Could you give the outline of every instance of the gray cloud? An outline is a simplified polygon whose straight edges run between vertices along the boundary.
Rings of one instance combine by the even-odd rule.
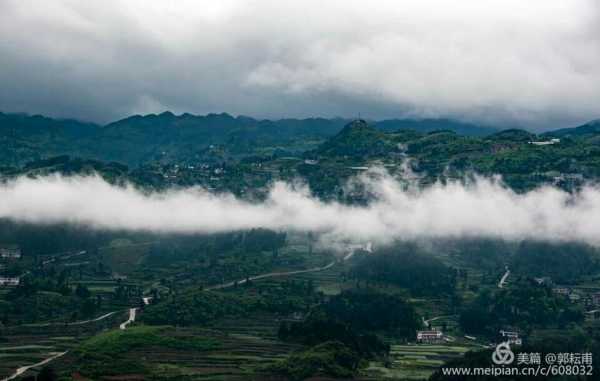
[[[600,246],[600,188],[589,186],[574,196],[551,187],[543,187],[525,194],[516,194],[494,179],[479,179],[469,184],[451,183],[447,185],[438,184],[421,190],[406,187],[382,171],[375,169],[357,180],[373,192],[378,198],[368,206],[359,207],[320,201],[310,196],[306,188],[282,183],[274,184],[267,199],[261,203],[252,203],[237,199],[230,195],[214,195],[200,188],[172,190],[162,193],[143,193],[131,187],[119,187],[110,185],[98,177],[45,177],[34,179],[23,177],[0,186],[0,217],[35,223],[60,223],[65,222],[101,228],[187,233],[195,232],[204,233],[231,231],[256,227],[293,231],[312,231],[321,233],[324,242],[335,244],[342,242],[363,243],[370,241],[381,244],[400,239],[412,239],[486,237],[510,240],[534,239],[551,241],[574,240]]]
[[[421,0],[364,2],[356,0],[318,1],[221,0],[217,2],[132,0],[78,1],[3,0],[0,5],[0,110],[22,111],[106,121],[133,113],[168,110],[200,113],[222,111],[266,117],[299,116],[354,116],[359,111],[371,118],[406,116],[445,116],[490,123],[516,124],[541,129],[579,123],[600,116],[600,6],[595,0],[471,0],[456,2]]]

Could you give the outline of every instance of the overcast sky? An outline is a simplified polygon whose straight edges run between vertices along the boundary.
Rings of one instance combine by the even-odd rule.
[[[451,117],[473,121],[539,129],[569,126],[600,117],[600,3],[596,0],[404,0],[376,1],[332,0],[272,1],[230,0],[206,1],[96,0],[0,0],[0,111],[24,112],[105,122],[132,114],[169,111],[190,113],[225,112],[261,117],[355,116],[359,113],[373,119],[408,116]]]

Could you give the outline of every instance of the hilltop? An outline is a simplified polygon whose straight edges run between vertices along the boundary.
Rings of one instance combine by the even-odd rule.
[[[586,136],[595,135],[600,133],[600,119],[594,120],[577,127],[560,129],[549,132],[543,135],[557,137],[579,137]]]
[[[345,156],[345,155],[366,157],[385,154],[392,148],[390,143],[386,138],[386,134],[372,126],[363,120],[357,120],[348,124],[337,134],[322,144],[318,149],[314,151],[314,155],[337,156]]]

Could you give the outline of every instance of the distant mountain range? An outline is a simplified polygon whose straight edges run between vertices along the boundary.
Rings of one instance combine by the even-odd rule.
[[[324,118],[261,120],[243,116],[234,117],[226,113],[201,116],[187,114],[175,115],[169,111],[160,114],[136,115],[105,125],[101,125],[66,119],[54,119],[42,116],[32,116],[24,114],[0,114],[0,165],[21,165],[27,162],[60,155],[70,155],[108,161],[115,161],[135,166],[144,163],[156,161],[196,160],[209,154],[214,155],[215,146],[221,147],[221,155],[242,156],[259,153],[264,154],[280,153],[293,155],[315,149],[329,138],[341,132],[351,120],[339,118],[328,119]],[[412,130],[423,133],[439,130],[449,130],[461,135],[482,136],[498,133],[498,129],[446,119],[391,119],[368,122],[382,132],[390,132],[402,130]],[[598,122],[571,129],[559,130],[549,133],[558,136],[589,134],[600,129]]]
[[[583,125],[577,127],[571,128],[565,128],[552,131],[546,133],[542,135],[557,137],[578,137],[588,135],[592,135],[600,133],[600,119],[591,121]]]

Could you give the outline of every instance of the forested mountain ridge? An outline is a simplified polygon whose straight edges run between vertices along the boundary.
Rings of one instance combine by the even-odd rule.
[[[33,116],[0,114],[0,172],[3,176],[38,175],[49,173],[78,174],[100,173],[109,181],[128,180],[139,185],[161,188],[173,185],[184,186],[201,185],[214,190],[231,192],[240,195],[248,191],[265,190],[273,180],[290,180],[301,178],[307,181],[316,196],[346,200],[350,197],[344,186],[348,179],[368,167],[383,166],[392,174],[410,169],[424,186],[439,180],[464,178],[466,174],[502,175],[505,182],[517,191],[526,191],[542,184],[553,184],[569,190],[600,177],[600,135],[588,126],[585,133],[580,133],[582,127],[573,129],[572,133],[559,132],[560,139],[550,133],[538,135],[520,129],[509,129],[482,136],[461,135],[449,129],[425,132],[403,128],[389,131],[392,121],[386,121],[375,124],[364,120],[320,119],[261,121],[245,117],[233,117],[227,114],[210,114],[206,116],[178,115],[167,112],[159,115],[135,116],[104,126]],[[431,120],[422,122],[432,127]],[[385,124],[385,131],[377,127]]]
[[[484,137],[462,135],[450,130],[439,130],[423,133],[412,130],[400,130],[392,132],[382,132],[362,121],[356,121],[347,125],[341,132],[324,143],[318,149],[304,153],[311,161],[300,166],[299,171],[320,192],[326,192],[327,187],[341,187],[342,183],[330,184],[332,179],[345,179],[364,167],[376,165],[384,166],[391,174],[407,168],[401,164],[407,164],[412,172],[418,176],[423,184],[429,184],[438,180],[459,179],[474,173],[486,176],[501,175],[506,183],[517,191],[526,191],[542,184],[556,185],[565,189],[574,189],[586,181],[596,181],[600,175],[600,148],[597,143],[600,134],[589,134],[578,136],[559,138],[537,135],[520,129],[508,129]]]
[[[549,132],[543,135],[557,137],[563,137],[567,136],[572,137],[579,136],[592,135],[600,133],[600,119],[597,119],[576,127],[560,129]]]
[[[226,113],[198,116],[189,114],[175,115],[169,111],[160,114],[136,115],[102,126],[97,124],[20,114],[0,114],[0,162],[5,165],[20,165],[29,161],[60,155],[69,155],[104,160],[117,161],[134,166],[153,161],[167,161],[201,158],[204,150],[213,145],[222,145],[234,156],[246,155],[255,151],[295,154],[312,149],[339,132],[350,120],[339,118],[328,119],[324,118],[261,120],[243,116],[234,117]],[[395,119],[372,123],[379,129],[387,132],[407,128],[422,132],[443,128],[469,135],[479,136],[494,132],[492,128],[467,124],[445,119],[403,120]]]

